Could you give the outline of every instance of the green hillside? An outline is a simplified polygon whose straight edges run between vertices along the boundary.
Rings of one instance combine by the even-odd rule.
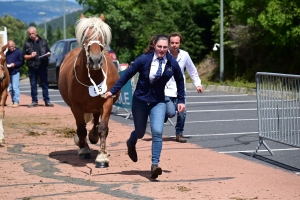
[[[5,15],[9,15],[17,19],[19,19],[23,21],[27,24],[33,22],[37,24],[43,23],[45,20],[48,21],[52,19],[57,18],[63,15],[63,5],[62,0],[54,0],[50,1],[37,2],[23,1],[0,1],[0,17],[4,17]],[[73,2],[67,1],[65,1],[65,13],[67,14],[80,10],[82,10],[82,6]],[[39,16],[39,12],[45,12],[46,16],[44,17],[40,15]]]
[[[74,26],[76,21],[78,20],[80,13],[84,13],[84,9],[78,11],[76,11],[69,14],[66,14],[66,28],[70,26]],[[51,26],[52,29],[55,29],[60,28],[58,29],[63,30],[63,16],[60,16],[60,17],[53,19],[52,20],[47,22],[47,26]],[[44,27],[44,23],[42,23],[38,25],[38,26],[43,29]]]

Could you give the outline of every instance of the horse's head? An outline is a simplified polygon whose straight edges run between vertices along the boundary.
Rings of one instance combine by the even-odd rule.
[[[104,55],[104,51],[109,45],[111,41],[111,33],[110,28],[104,21],[104,17],[103,13],[100,17],[95,17],[85,18],[82,13],[80,19],[76,23],[75,32],[78,43],[85,49],[85,53],[87,58],[87,66],[92,70],[99,70],[103,66],[103,62],[106,62],[106,59]]]
[[[5,77],[5,68],[7,67],[6,64],[6,57],[4,52],[8,46],[8,44],[7,44],[3,46],[0,52],[0,82],[2,82]]]

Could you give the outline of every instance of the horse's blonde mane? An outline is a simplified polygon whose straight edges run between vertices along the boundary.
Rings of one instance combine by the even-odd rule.
[[[91,40],[96,40],[96,39],[99,35],[100,34],[102,38],[102,43],[106,48],[110,44],[112,36],[110,27],[98,17],[93,16],[95,17],[84,18],[81,18],[76,22],[75,27],[75,33],[77,41],[81,47],[86,39]],[[86,34],[85,30],[90,27],[93,27],[92,32],[93,33],[90,38],[86,38]]]

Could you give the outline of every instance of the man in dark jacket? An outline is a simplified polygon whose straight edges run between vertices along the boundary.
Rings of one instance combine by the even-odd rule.
[[[35,27],[29,27],[28,30],[29,39],[26,40],[23,49],[23,53],[24,57],[27,62],[29,79],[30,79],[31,91],[32,103],[27,106],[30,108],[38,106],[37,89],[37,82],[39,76],[40,80],[43,92],[43,98],[46,107],[52,107],[54,106],[50,101],[48,90],[48,82],[47,77],[48,71],[47,66],[48,68],[48,58],[51,54],[46,40],[42,38],[38,35]]]
[[[10,77],[9,91],[12,99],[12,106],[13,108],[17,108],[19,106],[20,92],[19,88],[20,70],[21,66],[24,64],[24,60],[23,58],[22,51],[15,47],[15,44],[13,40],[9,40],[8,43],[8,50],[6,53],[6,57],[7,65]]]

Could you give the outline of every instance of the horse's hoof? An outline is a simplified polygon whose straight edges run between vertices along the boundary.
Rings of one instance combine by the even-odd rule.
[[[4,139],[0,139],[0,145],[3,144],[5,144],[5,139],[3,138]]]
[[[94,127],[90,130],[88,135],[89,139],[89,140],[91,143],[92,144],[96,144],[99,140],[99,135],[97,131],[99,129],[97,128],[99,126],[97,126],[95,127]]]
[[[91,144],[97,144],[98,140],[99,142],[99,137],[97,138],[90,137],[92,136],[89,134],[89,140]]]
[[[78,154],[80,159],[90,159],[91,157],[91,149],[87,146],[78,150]]]
[[[91,159],[91,154],[83,154],[79,155],[79,158],[82,159]]]
[[[109,167],[109,163],[105,162],[94,162],[96,163],[95,167],[98,168],[105,168]]]
[[[99,154],[98,154],[95,161],[96,167],[97,168],[105,168],[109,166],[109,160],[107,154],[101,153]]]

